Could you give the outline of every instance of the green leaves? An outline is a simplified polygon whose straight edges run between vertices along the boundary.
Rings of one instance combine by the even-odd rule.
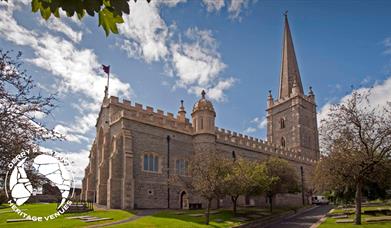
[[[99,12],[99,26],[102,26],[104,29],[107,37],[110,34],[110,30],[112,33],[118,34],[118,31],[117,24],[122,23],[124,22],[123,18],[119,15],[108,8],[107,7],[105,8]]]
[[[58,18],[60,17],[59,11],[60,9],[64,11],[68,17],[72,17],[76,14],[80,21],[87,13],[90,16],[94,17],[97,12],[99,16],[98,23],[104,30],[107,37],[110,33],[110,32],[118,34],[118,29],[117,25],[125,22],[122,17],[123,13],[127,14],[131,13],[130,12],[128,1],[130,0],[32,0],[31,3],[32,12],[40,12],[42,18],[46,19],[47,21],[50,17],[52,15]],[[149,3],[151,0],[145,0]],[[138,0],[134,0],[135,2]]]

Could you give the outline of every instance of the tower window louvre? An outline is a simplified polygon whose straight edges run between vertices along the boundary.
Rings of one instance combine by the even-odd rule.
[[[282,117],[280,120],[280,128],[283,129],[285,128],[285,121]]]

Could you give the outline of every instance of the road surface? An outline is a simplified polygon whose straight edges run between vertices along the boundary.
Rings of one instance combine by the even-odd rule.
[[[264,227],[268,228],[308,228],[315,223],[327,213],[332,207],[333,206],[325,205],[321,205],[323,206],[318,206],[318,207],[309,211],[283,219],[275,223],[274,223]]]

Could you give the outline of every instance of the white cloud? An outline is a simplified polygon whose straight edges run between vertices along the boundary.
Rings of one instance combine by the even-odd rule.
[[[228,11],[230,14],[230,18],[232,19],[236,19],[241,20],[241,14],[243,11],[243,9],[247,8],[250,2],[250,0],[231,0],[229,5],[228,7]]]
[[[84,171],[89,162],[89,151],[87,150],[82,150],[78,152],[61,152],[61,153],[71,164],[71,170],[74,176],[75,184],[75,186],[80,188],[82,184],[82,180],[84,176]]]
[[[356,90],[354,91],[362,92],[366,92],[370,91],[370,96],[368,97],[369,101],[369,104],[374,107],[383,107],[388,103],[386,102],[391,102],[391,75],[390,77],[381,83],[380,84],[376,84],[370,88],[368,87],[363,87]],[[321,126],[322,120],[327,118],[328,115],[332,104],[329,102],[324,105],[323,105],[318,114],[318,125]],[[351,94],[348,94],[340,99],[337,103],[345,103],[351,96]]]
[[[96,55],[91,49],[77,49],[72,43],[61,38],[46,34],[39,38],[39,46],[33,47],[35,50],[35,57],[28,60],[38,66],[52,73],[61,80],[61,90],[66,92],[81,93],[85,95],[89,98],[100,102],[104,94],[104,87],[107,80],[102,71]],[[131,92],[130,84],[121,82],[114,74],[111,74],[110,85],[110,93],[113,95],[121,95],[125,97],[129,97]]]
[[[236,80],[232,77],[225,80],[222,80],[218,81],[217,85],[208,89],[208,95],[211,99],[219,101],[223,101],[226,99],[224,93],[227,90],[233,86]]]
[[[166,5],[170,7],[174,7],[178,4],[180,3],[184,3],[188,0],[159,0],[161,1],[157,1],[156,0],[157,4]]]
[[[36,37],[38,35],[34,32],[25,28],[25,27],[19,25],[15,19],[13,18],[13,14],[14,10],[20,9],[20,5],[13,5],[17,3],[10,1],[8,2],[0,1],[0,36],[4,38],[9,41],[13,42],[18,45],[25,45],[36,46],[37,42]]]
[[[249,134],[253,133],[257,131],[257,129],[253,127],[249,127],[245,129],[244,132],[245,134]]]
[[[218,11],[222,9],[225,5],[224,0],[203,0],[203,3],[206,7],[208,12]]]
[[[245,129],[244,132],[248,134],[256,132],[258,130],[265,129],[267,126],[267,121],[266,116],[262,116],[264,117],[255,117],[252,121],[251,119],[250,124],[251,126]]]
[[[186,42],[181,40],[177,43],[171,43],[172,63],[171,61],[172,72],[177,76],[176,87],[185,88],[190,93],[199,94],[202,89],[207,90],[209,98],[219,101],[224,101],[224,90],[228,89],[233,86],[235,79],[233,78],[224,79],[220,77],[221,74],[226,67],[226,65],[222,60],[220,53],[217,50],[218,45],[210,30],[201,30],[196,27],[194,28],[190,28],[184,33],[189,42]]]
[[[28,61],[52,73],[58,79],[58,83],[55,86],[56,91],[68,94],[76,94],[80,97],[77,105],[80,115],[75,115],[74,123],[64,123],[55,125],[55,130],[64,135],[69,141],[76,142],[88,141],[86,134],[94,128],[95,123],[99,110],[99,106],[95,104],[100,104],[104,95],[104,87],[106,84],[106,78],[101,69],[101,66],[95,53],[90,49],[79,49],[71,42],[62,38],[49,33],[39,34],[32,32],[21,25],[19,25],[13,16],[14,11],[22,9],[25,6],[0,3],[0,37],[8,40],[18,45],[29,46],[33,51],[34,55]],[[127,98],[131,97],[132,91],[130,85],[119,80],[115,74],[111,74],[110,89],[109,94],[120,96]],[[80,38],[69,30],[64,32],[72,36],[76,41]]]
[[[46,21],[43,19],[40,20],[41,25],[42,24],[51,30],[59,32],[64,34],[65,35],[74,42],[77,43],[81,41],[83,33],[80,31],[76,31],[70,27],[70,26],[63,22],[63,19],[60,19],[52,17],[47,21]]]
[[[387,54],[391,54],[391,37],[386,38],[383,42],[384,46],[385,46],[385,50],[384,53]]]
[[[257,124],[256,125],[258,129],[263,129],[267,127],[267,121],[266,116],[264,116],[261,118],[257,117],[252,120],[251,123]]]
[[[168,27],[162,18],[160,17],[158,4],[154,0],[149,3],[145,1],[129,1],[129,4],[131,13],[124,16],[125,23],[119,25],[120,34],[127,38],[118,46],[125,50],[130,57],[141,56],[145,61],[149,63],[154,61],[158,61],[165,58],[168,54],[168,49],[166,45],[166,41],[169,35]],[[176,4],[179,2],[177,1],[171,3]]]
[[[125,51],[129,58],[142,59],[148,63],[161,60],[164,64],[164,72],[175,80],[175,84],[174,88],[184,88],[190,93],[198,94],[203,89],[207,90],[210,98],[214,100],[221,101],[225,100],[224,91],[232,87],[235,81],[232,77],[227,79],[222,78],[221,74],[226,67],[226,65],[222,60],[220,53],[217,50],[218,45],[210,30],[203,30],[196,27],[187,29],[184,34],[186,41],[172,39],[173,35],[176,31],[176,24],[168,26],[161,17],[159,7],[163,5],[173,6],[183,1],[153,1],[149,4],[144,1],[137,1],[137,3],[129,1],[132,14],[125,16],[125,23],[120,26],[120,33],[125,39],[116,42],[116,46]]]

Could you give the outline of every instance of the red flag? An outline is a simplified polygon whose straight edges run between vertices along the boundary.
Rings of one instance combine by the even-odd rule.
[[[102,64],[103,71],[108,74],[109,74],[110,70],[110,65],[107,66]]]

